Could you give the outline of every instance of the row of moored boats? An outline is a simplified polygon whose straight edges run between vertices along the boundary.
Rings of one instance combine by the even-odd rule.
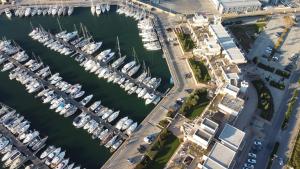
[[[12,109],[5,105],[1,103],[0,114],[0,125],[2,125],[10,132],[14,135],[15,139],[17,139],[24,145],[29,149],[34,152],[36,152],[44,148],[46,141],[48,137],[41,138],[39,132],[35,130],[30,130],[30,122],[21,115],[15,112],[17,110]],[[11,169],[17,168],[26,161],[26,155],[21,152],[16,146],[14,146],[11,140],[1,134],[0,143],[0,153],[3,154],[1,161],[4,162],[4,167],[8,167]],[[66,152],[59,148],[55,148],[54,146],[50,146],[44,150],[40,156],[40,159],[45,161],[45,164],[54,169],[73,169],[74,163],[69,164],[69,158],[64,158]],[[33,168],[33,164],[26,167],[27,169]],[[80,169],[80,166],[74,168],[75,169]]]
[[[0,59],[4,65],[1,71],[10,71],[9,76],[10,79],[15,79],[25,86],[27,91],[30,93],[38,92],[36,97],[41,97],[42,103],[50,103],[50,109],[66,117],[73,115],[78,109],[78,105],[75,105],[71,100],[78,99],[83,96],[85,92],[81,90],[82,86],[79,84],[72,85],[63,80],[59,73],[51,74],[49,66],[44,66],[43,63],[33,59],[29,59],[29,56],[23,51],[18,51],[18,48],[14,47],[10,41],[0,41],[0,51],[11,54],[11,58],[23,65],[23,68],[15,66],[15,64],[8,60],[3,60],[4,55],[0,55]],[[123,131],[128,135],[130,135],[134,132],[138,125],[137,123],[127,117],[124,117],[115,122],[119,116],[120,111],[113,111],[113,110],[101,105],[101,100],[95,102],[88,107],[89,112],[83,112],[74,119],[73,124],[76,128],[82,128],[91,133],[94,139],[98,138],[104,146],[114,151],[120,146],[124,139],[116,133],[110,128],[106,128],[104,123],[116,123],[115,126],[118,130]],[[94,95],[89,95],[77,102],[81,106],[86,106],[92,99]],[[45,88],[41,80],[43,79],[56,88]],[[65,93],[66,97],[63,97],[61,93]],[[101,119],[99,121],[95,118]]]
[[[64,55],[72,55],[73,56],[77,54],[75,50],[70,47],[71,45],[82,52],[75,57],[75,60],[79,62],[81,66],[83,66],[85,70],[95,74],[100,78],[106,79],[109,83],[110,82],[117,84],[122,88],[129,94],[136,93],[139,98],[145,99],[145,104],[157,103],[161,98],[153,92],[148,91],[148,87],[155,90],[161,83],[161,78],[151,77],[149,71],[145,70],[139,75],[138,75],[134,82],[127,78],[127,76],[133,77],[137,74],[141,67],[141,66],[136,59],[125,64],[126,56],[121,56],[119,48],[118,57],[116,55],[111,49],[107,49],[100,52],[96,53],[100,48],[102,46],[102,42],[95,42],[91,41],[91,38],[86,38],[78,36],[78,32],[76,31],[72,32],[62,31],[56,34],[55,33],[55,38],[47,32],[40,28],[36,28],[28,34],[32,39],[36,40],[52,50]],[[139,86],[136,82],[144,84],[146,87]],[[93,55],[94,53],[95,57],[89,58],[88,56]],[[81,53],[86,53],[85,55]]]
[[[22,6],[12,10],[8,8],[5,9],[5,14],[7,17],[8,18],[12,18],[13,16],[20,17],[40,16],[44,16],[48,15],[53,16],[69,16],[73,14],[74,8],[75,7],[69,6],[70,7],[65,6],[61,6],[55,5],[56,6],[44,7],[26,7]]]

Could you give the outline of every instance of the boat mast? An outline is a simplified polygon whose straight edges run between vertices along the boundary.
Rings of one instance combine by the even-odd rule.
[[[121,52],[120,48],[119,39],[117,35],[117,42],[118,54],[120,58],[121,56]]]
[[[62,28],[59,20],[57,17],[57,21],[60,29],[62,32]]]

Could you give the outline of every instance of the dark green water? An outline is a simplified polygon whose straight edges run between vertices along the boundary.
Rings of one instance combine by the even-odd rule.
[[[64,79],[72,84],[79,83],[83,84],[83,89],[88,93],[93,93],[94,97],[92,101],[101,100],[103,105],[122,111],[120,116],[128,116],[134,120],[141,122],[153,108],[154,106],[145,106],[144,101],[138,98],[134,95],[129,96],[118,86],[97,78],[96,75],[85,72],[72,58],[61,55],[48,49],[37,42],[30,39],[28,34],[31,30],[30,22],[35,26],[41,25],[52,32],[59,32],[57,18],[45,16],[37,16],[30,18],[14,18],[8,21],[5,16],[0,16],[0,36],[15,40],[19,44],[30,54],[33,52],[41,58],[51,68],[52,72],[59,72]],[[32,127],[38,129],[43,135],[49,135],[48,144],[53,144],[65,148],[67,152],[67,156],[73,161],[89,169],[100,168],[110,156],[111,153],[96,141],[91,139],[87,132],[81,129],[75,129],[72,125],[73,118],[64,118],[49,109],[49,105],[42,104],[40,100],[35,99],[33,95],[27,93],[22,85],[15,81],[10,81],[7,72],[0,74],[0,101],[5,103],[15,108],[29,120],[32,122]],[[90,13],[90,9],[76,8],[73,16],[59,18],[61,24],[63,28],[69,31],[74,31],[74,24],[79,28],[80,23],[86,26],[96,41],[103,41],[103,49],[109,48],[116,49],[116,37],[119,37],[122,53],[131,57],[133,46],[140,61],[145,61],[146,65],[150,67],[152,76],[157,76],[162,78],[162,83],[158,90],[163,92],[172,86],[169,83],[170,75],[161,51],[155,52],[149,52],[144,49],[142,45],[141,39],[138,35],[137,23],[133,19],[118,15],[114,12],[98,17],[93,17]]]

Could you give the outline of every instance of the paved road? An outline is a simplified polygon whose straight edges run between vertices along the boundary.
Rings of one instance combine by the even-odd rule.
[[[286,129],[279,132],[277,138],[280,143],[280,145],[278,151],[276,155],[281,158],[283,159],[284,164],[286,164],[292,153],[297,136],[299,132],[300,124],[300,99],[297,99],[293,109],[292,114],[288,123],[288,125]],[[275,159],[272,165],[272,169],[279,169],[283,168],[279,163],[279,158],[275,158]]]

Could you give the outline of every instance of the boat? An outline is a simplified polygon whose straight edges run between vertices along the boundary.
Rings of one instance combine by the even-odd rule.
[[[80,104],[84,106],[93,98],[93,94],[86,96],[82,101],[81,99]]]
[[[0,138],[0,151],[6,147],[9,143],[10,142],[7,138],[3,136],[3,137]]]
[[[102,61],[102,62],[106,64],[112,60],[114,58],[115,54],[113,51],[112,53],[110,53],[103,58]]]
[[[128,119],[127,115],[126,117],[124,117],[118,121],[116,125],[114,126],[118,129],[121,130],[123,123],[128,120]]]
[[[10,166],[12,162],[16,159],[21,155],[20,151],[17,150],[15,153],[13,153],[9,159],[7,159],[3,166],[5,168]]]
[[[88,108],[90,111],[94,111],[96,109],[101,105],[101,101],[97,101],[95,102]]]
[[[63,160],[53,169],[63,169],[67,166],[69,162],[69,158],[64,160]]]
[[[24,161],[26,158],[24,155],[19,155],[21,156],[17,157],[18,158],[14,160],[11,164],[10,168],[8,169],[15,169],[21,165]]]
[[[128,119],[122,124],[122,128],[120,129],[125,130],[133,123],[133,120],[129,119]]]
[[[65,155],[65,151],[64,151],[62,152],[61,152],[56,156],[52,159],[51,163],[50,167],[51,165],[51,168],[53,168],[59,164],[63,159]]]
[[[14,145],[10,144],[8,145],[0,151],[2,153],[0,154],[5,154],[10,151],[12,150],[13,146]]]
[[[109,109],[108,111],[103,114],[102,118],[103,120],[107,118],[112,114],[113,114],[113,110]]]
[[[103,130],[100,134],[98,138],[101,140],[103,140],[106,135],[107,135],[109,131],[110,130],[107,129]]]
[[[39,135],[39,132],[38,131],[34,131],[34,132],[28,134],[24,140],[23,141],[24,145],[25,144],[29,142]]]
[[[128,75],[131,76],[133,76],[136,72],[137,74],[137,72],[139,69],[141,65],[139,64],[133,67],[133,68],[128,71]]]
[[[111,52],[111,49],[107,49],[99,53],[96,57],[96,58],[99,62],[101,60],[107,55]]]
[[[31,148],[35,151],[42,147],[47,140],[49,138],[47,136],[43,138],[44,139],[39,140],[39,142],[35,144],[35,145]]]
[[[110,148],[115,142],[116,138],[117,140],[118,135],[114,135],[116,136],[112,136],[114,137],[110,139],[105,145],[106,148]]]
[[[112,68],[116,69],[123,64],[126,58],[126,56],[122,56],[124,57],[121,57],[116,60],[111,64]]]
[[[69,16],[73,14],[72,13],[74,12],[74,7],[70,6],[68,8],[68,14]]]
[[[132,134],[135,130],[137,128],[138,124],[137,122],[134,123],[129,126],[131,127],[128,127],[127,131],[126,129],[126,134],[130,136],[131,134],[132,136]]]
[[[13,148],[12,150],[8,152],[2,157],[1,161],[3,162],[9,159],[12,155],[17,153],[19,151],[17,149]]]
[[[121,69],[122,73],[127,73],[130,69],[134,67],[136,63],[136,61],[132,61],[128,63],[124,65],[125,66]]]
[[[82,113],[73,120],[73,124],[76,128],[80,128],[84,126],[89,120],[90,122],[91,117],[85,113]]]
[[[61,148],[59,148],[61,147],[57,148],[53,151],[47,155],[45,162],[46,165],[50,165],[52,161],[56,156],[60,154]]]
[[[93,6],[93,2],[92,2],[91,6],[91,10],[90,8],[92,15],[95,15],[96,9],[94,5]]]
[[[124,141],[120,139],[120,140],[116,142],[116,143],[112,145],[110,151],[113,152],[118,149],[123,142]]]
[[[96,7],[95,11],[98,17],[101,13],[101,9],[100,4],[97,4]]]

